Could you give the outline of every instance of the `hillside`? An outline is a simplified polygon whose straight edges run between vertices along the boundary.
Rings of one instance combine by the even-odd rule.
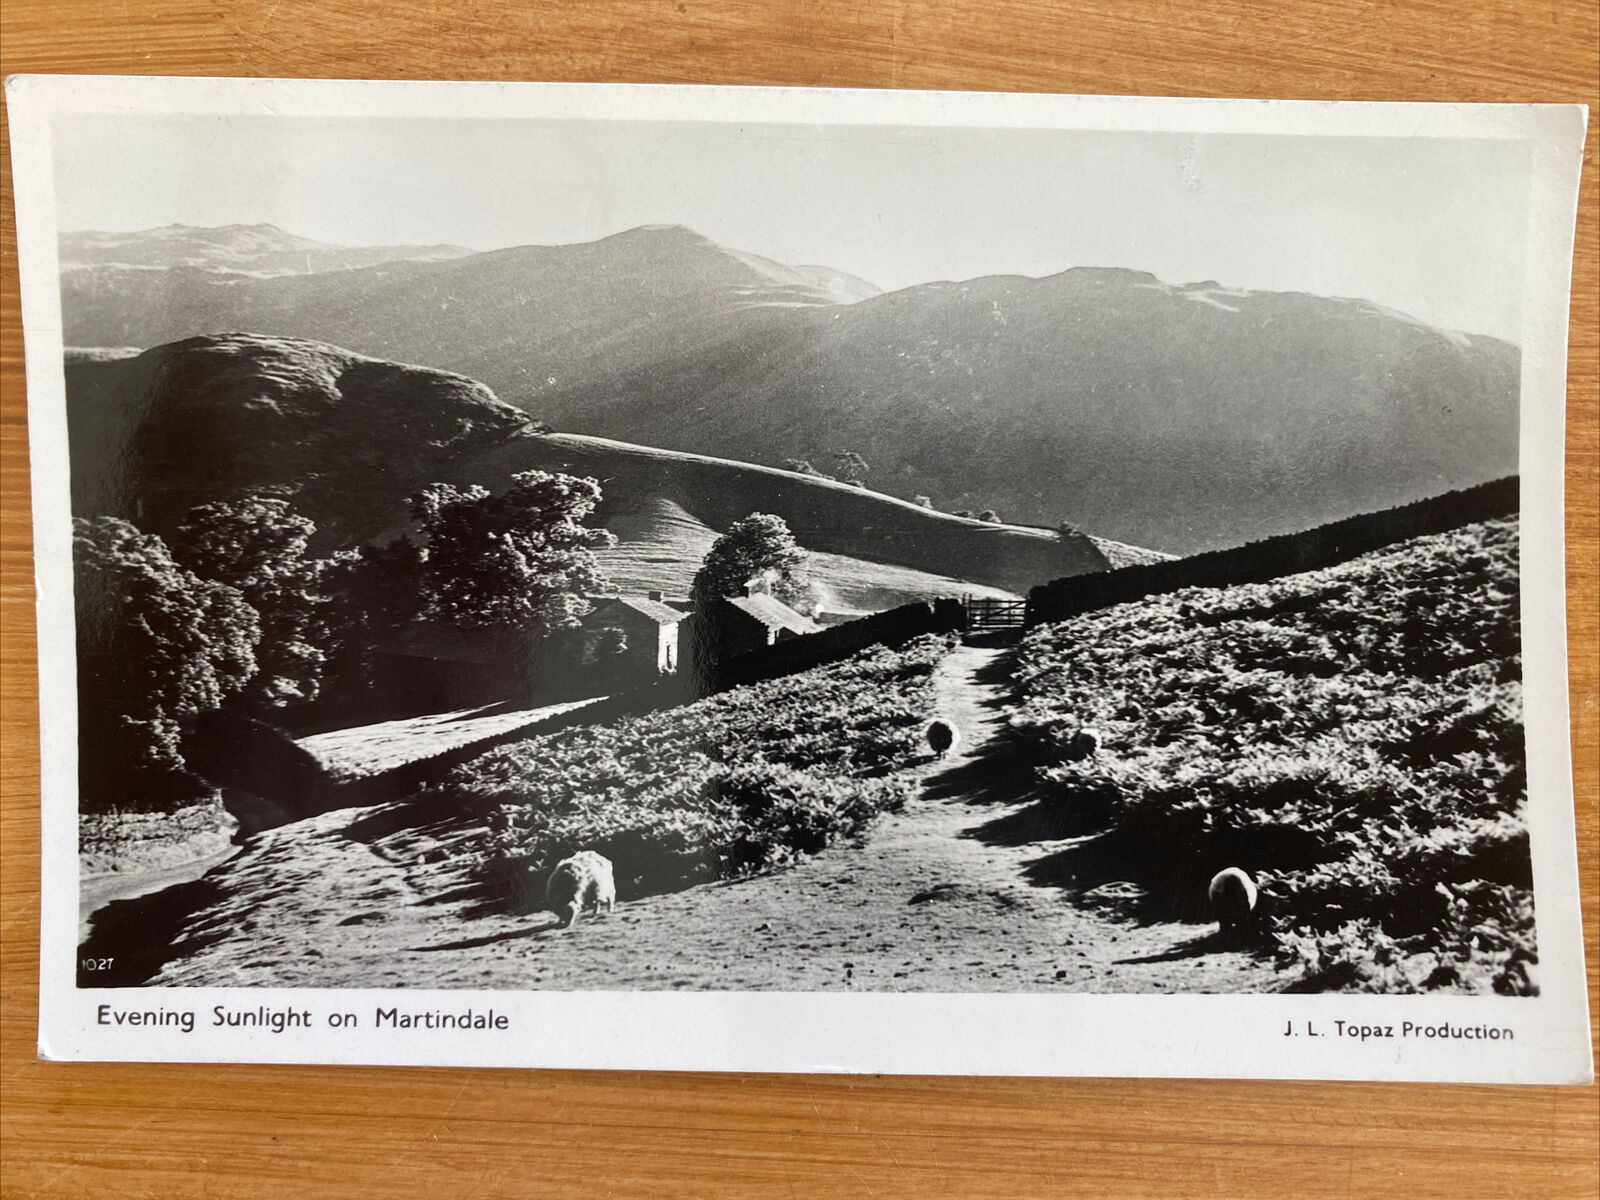
[[[836,611],[874,610],[916,599],[990,589],[1019,593],[1041,580],[1105,567],[1106,559],[1089,538],[960,519],[862,489],[780,470],[569,435],[533,435],[522,416],[469,378],[365,358],[321,343],[247,335],[191,339],[128,357],[70,354],[67,369],[74,512],[123,516],[160,534],[194,503],[255,492],[284,496],[318,524],[321,550],[394,536],[409,526],[405,496],[434,480],[504,487],[515,472],[536,468],[600,478],[606,498],[598,516],[622,541],[605,559],[620,584],[636,592],[656,588],[679,596],[716,533],[754,510],[785,516],[803,546],[819,554],[818,572]]]
[[[602,518],[606,527],[619,539],[616,546],[597,553],[606,576],[625,594],[640,594],[659,589],[671,597],[688,597],[695,571],[720,532],[687,513],[676,501],[657,497],[636,504],[614,506]],[[833,616],[856,615],[887,610],[917,600],[968,594],[996,598],[1016,596],[1015,592],[932,571],[869,561],[851,555],[812,551],[809,567],[813,584],[818,586],[825,615]],[[960,572],[960,564],[951,563],[947,570]]]
[[[756,383],[735,379],[721,395],[740,412],[739,422],[696,423],[678,436],[724,455],[744,441],[790,446],[799,458],[841,444],[864,454],[891,491],[929,494],[941,508],[995,508],[1004,518],[1048,525],[1064,519],[1110,537],[1181,554],[1245,541],[1515,473],[1519,353],[1504,342],[1442,333],[1360,302],[1287,294],[1237,294],[1166,285],[1143,273],[1079,269],[1044,279],[993,278],[910,289],[856,306],[828,323],[814,318],[816,343]]]
[[[957,647],[933,637],[661,712],[522,738],[472,758],[406,801],[334,811],[267,830],[205,878],[94,913],[81,957],[111,956],[95,987],[139,984],[722,991],[1067,992],[1273,992],[1296,980],[1247,947],[1197,946],[1193,924],[1135,920],[1101,898],[1075,904],[1056,886],[1030,878],[1030,864],[1050,848],[1014,836],[1035,805],[989,758],[997,738],[997,648]],[[579,847],[603,852],[614,864],[618,904],[563,930],[544,893],[551,864]],[[935,712],[968,735],[948,758],[930,758],[920,731]]]
[[[67,356],[66,370],[73,512],[80,515],[113,515],[130,519],[146,530],[164,534],[194,504],[253,493],[287,497],[317,522],[325,545],[347,544],[387,521],[404,496],[472,454],[496,446],[525,429],[527,419],[474,380],[438,371],[376,360],[323,344],[293,339],[230,335],[191,339],[128,357]]]
[[[1522,719],[1517,520],[1503,518],[1401,543],[1330,568],[1232,588],[1187,589],[1032,629],[1017,652],[1018,703],[1009,723],[1044,784],[1046,825],[1098,835],[1068,854],[1038,859],[1037,876],[1090,889],[1098,872],[1126,871],[1150,916],[1203,915],[1207,881],[1226,865],[1251,871],[1261,885],[1266,930],[1282,958],[1296,963],[1316,987],[1387,992],[1441,990],[1527,994],[1538,989]],[[1085,754],[1074,740],[1082,729],[1094,729],[1099,748]]]
[[[117,271],[157,271],[174,268],[260,276],[291,275],[350,269],[399,260],[430,261],[461,257],[474,252],[452,245],[357,247],[333,245],[290,234],[270,224],[199,227],[175,224],[159,228],[125,233],[86,231],[61,233],[57,246],[61,271],[95,271],[99,274],[76,277],[73,288],[86,295],[99,288],[114,291]]]
[[[443,262],[399,262],[358,270],[271,279],[210,279],[180,272],[138,272],[100,290],[74,271],[62,278],[66,341],[85,346],[144,345],[230,328],[325,339],[367,353],[458,371],[489,384],[502,399],[564,430],[751,462],[819,461],[842,447],[866,457],[875,486],[899,496],[926,494],[943,510],[992,508],[1008,519],[1049,526],[1066,519],[1111,538],[1184,554],[1310,526],[1516,472],[1519,351],[1498,340],[1443,331],[1365,301],[1164,283],[1145,273],[1084,267],[1041,279],[997,276],[871,295],[869,287],[817,268],[791,268],[723,247],[682,228],[647,227],[581,246],[522,247]]]
[[[64,342],[73,346],[152,345],[198,334],[241,330],[325,340],[373,354],[455,370],[470,362],[503,399],[540,416],[556,396],[559,414],[574,417],[663,361],[782,339],[786,314],[876,292],[868,283],[822,268],[794,268],[719,246],[681,227],[646,227],[585,245],[516,247],[444,262],[391,262],[358,270],[266,279],[210,278],[183,272],[123,272],[114,278],[63,274]],[[563,420],[564,425],[596,432],[589,423]],[[607,432],[627,438],[633,431],[614,425]]]
[[[600,478],[607,496],[599,511],[601,521],[647,555],[651,545],[677,545],[686,532],[671,509],[651,506],[667,500],[706,530],[720,531],[753,511],[782,515],[802,546],[821,557],[823,583],[838,585],[861,602],[863,589],[882,588],[881,603],[859,605],[874,608],[930,596],[960,594],[964,581],[1019,594],[1057,569],[1066,576],[1104,568],[1107,560],[1089,537],[954,517],[871,491],[778,469],[579,436],[558,434],[512,441],[472,462],[476,477],[490,483],[530,467]],[[847,578],[860,569],[843,562],[830,578],[830,555],[901,568],[920,575],[875,574],[877,584]],[[682,563],[664,590],[678,589]]]

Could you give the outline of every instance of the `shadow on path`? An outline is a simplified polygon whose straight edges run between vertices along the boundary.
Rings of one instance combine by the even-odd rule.
[[[1154,856],[1117,830],[1107,830],[1048,853],[1028,864],[1025,875],[1036,885],[1060,888],[1076,898],[1115,882],[1132,881],[1143,891],[1137,903],[1127,905],[1128,915],[1142,924],[1165,922],[1201,923],[1211,919],[1207,889],[1213,870],[1182,855]]]
[[[1263,953],[1271,949],[1259,936],[1252,936],[1247,932],[1236,930],[1225,931],[1218,929],[1174,946],[1165,952],[1114,960],[1119,965],[1172,962],[1202,957],[1206,955],[1234,951]]]
[[[78,948],[77,981],[78,987],[129,987],[143,985],[169,962],[193,953],[225,935],[219,931],[213,936],[179,939],[190,914],[216,902],[221,894],[214,880],[207,876],[135,898],[109,902],[91,917],[88,936]],[[110,963],[105,969],[88,970],[85,963]]]
[[[509,930],[487,935],[448,942],[406,947],[407,951],[421,953],[479,948],[493,944],[545,936],[565,926],[560,918],[552,915],[551,920],[541,925]]]
[[[1020,877],[1033,887],[1056,890],[1077,907],[1104,911],[1140,926],[1171,922],[1196,923],[1210,919],[1206,888],[1216,868],[1199,855],[1169,848],[1159,854],[1113,827],[1116,795],[1084,788],[1069,796],[1040,778],[1031,756],[1004,722],[1004,711],[1011,703],[1014,664],[1012,652],[1003,649],[947,679],[943,697],[946,709],[971,740],[965,752],[948,766],[931,771],[923,781],[924,797],[991,810],[990,818],[961,831],[960,837],[998,848],[1020,849],[1037,847],[1038,856],[1019,862]],[[1216,948],[1207,943],[1196,954]]]
[[[1114,960],[1117,965],[1126,965],[1182,961],[1221,951],[1239,948],[1233,939],[1226,938],[1219,932],[1215,931],[1176,945],[1164,952]]]

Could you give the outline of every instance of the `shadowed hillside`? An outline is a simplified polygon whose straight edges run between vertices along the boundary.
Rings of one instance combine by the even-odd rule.
[[[389,262],[364,269],[268,279],[212,279],[190,272],[125,272],[113,280],[72,272],[62,279],[66,345],[152,345],[198,334],[243,329],[272,334],[322,339],[368,353],[455,370],[470,363],[503,399],[536,414],[557,410],[566,426],[595,430],[581,415],[633,377],[668,362],[783,338],[786,314],[877,293],[868,283],[822,268],[794,268],[721,247],[681,227],[650,227],[581,245],[507,248],[448,262]],[[608,427],[613,436],[630,436],[628,428]]]
[[[1112,537],[1183,553],[1285,532],[1515,473],[1519,353],[1505,342],[1443,333],[1365,303],[1288,294],[1243,294],[1168,286],[1142,273],[1082,269],[1044,279],[992,278],[906,289],[839,312],[796,314],[811,327],[754,365],[746,353],[712,363],[667,364],[651,381],[629,380],[630,396],[647,386],[697,397],[674,431],[652,431],[643,441],[730,456],[754,457],[751,447],[782,447],[795,457],[824,457],[831,446],[849,446],[873,463],[875,483],[899,495],[928,494],[940,508],[993,508],[1009,519],[1048,525],[1064,519]]]
[[[74,513],[125,517],[151,532],[164,533],[191,505],[253,493],[287,497],[318,522],[325,544],[358,539],[365,530],[387,522],[396,502],[452,464],[523,432],[528,420],[476,381],[438,371],[370,359],[321,343],[249,335],[197,338],[121,358],[68,355],[66,370]]]
[[[359,351],[470,374],[510,403],[565,430],[752,462],[820,459],[843,447],[866,457],[875,486],[902,497],[925,493],[943,510],[992,508],[1008,519],[1052,526],[1063,519],[1124,541],[1184,553],[1286,532],[1510,474],[1516,470],[1519,351],[1505,342],[1443,331],[1365,301],[1166,284],[1143,272],[1080,267],[1048,278],[989,277],[870,296],[871,287],[816,268],[791,268],[725,248],[680,227],[646,227],[587,245],[515,248],[443,262],[405,262],[308,276],[223,281],[177,272],[127,272],[114,294],[75,271],[62,279],[66,341],[78,345],[145,345],[230,328],[326,339]]]
[[[193,339],[129,357],[69,356],[67,373],[75,513],[123,516],[162,534],[193,504],[256,493],[283,496],[318,524],[320,549],[391,537],[409,527],[406,496],[432,481],[506,486],[515,472],[538,468],[600,479],[605,499],[598,519],[617,530],[623,544],[607,554],[622,586],[683,594],[711,539],[755,510],[783,515],[802,545],[818,554],[818,572],[834,611],[862,611],[984,588],[1020,593],[1036,582],[1107,566],[1092,539],[957,518],[863,489],[785,471],[577,436],[536,434],[522,415],[475,381],[441,372],[372,360],[326,345],[293,339],[232,335]]]

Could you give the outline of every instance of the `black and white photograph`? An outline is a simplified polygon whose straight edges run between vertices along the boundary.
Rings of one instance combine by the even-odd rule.
[[[62,1026],[293,1037],[293,994],[383,993],[392,1001],[348,1006],[364,1031],[498,1027],[514,995],[691,994],[781,993],[799,1014],[828,994],[887,999],[828,1011],[860,1047],[943,999],[1000,997],[1048,1024],[1084,996],[1149,1020],[1149,997],[1274,997],[1247,1070],[1408,1077],[1400,1047],[1357,1067],[1257,1062],[1287,1042],[1351,1039],[1374,997],[1432,1055],[1466,1054],[1461,1078],[1512,1078],[1538,1052],[1572,1074],[1587,1061],[1560,634],[1561,360],[1581,110],[1365,111],[1011,97],[798,95],[698,89],[412,87],[127,81],[29,95],[48,149],[18,157],[40,577],[48,752],[45,974],[87,998]],[[1075,1069],[1065,1048],[1039,1058],[1043,1072]]]

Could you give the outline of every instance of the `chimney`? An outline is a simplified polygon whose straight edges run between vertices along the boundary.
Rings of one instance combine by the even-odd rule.
[[[646,597],[653,602],[659,603],[663,602],[664,595],[661,590],[649,590]]]

